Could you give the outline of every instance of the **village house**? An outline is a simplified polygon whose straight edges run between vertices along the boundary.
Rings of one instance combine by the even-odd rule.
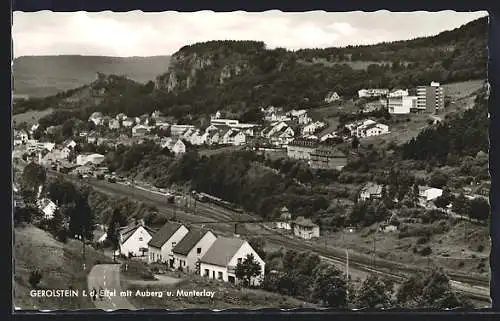
[[[372,182],[369,182],[364,185],[359,194],[358,200],[362,201],[366,201],[372,199],[379,199],[383,196],[382,195],[383,186]]]
[[[122,120],[122,126],[128,128],[133,127],[135,123],[134,119],[130,118],[127,118]]]
[[[293,227],[294,235],[304,239],[309,239],[316,238],[320,236],[320,231],[319,226],[311,221],[311,219],[307,219],[301,216],[300,215],[293,223]]]
[[[351,131],[351,136],[356,136],[359,138],[369,137],[376,136],[389,133],[389,128],[387,125],[379,123],[370,119],[368,119],[363,121],[349,124],[345,126]]]
[[[189,231],[185,226],[179,223],[175,222],[168,222],[160,228],[153,236],[148,243],[149,256],[148,263],[158,262],[163,263],[167,263],[169,267],[174,267],[174,256],[172,251],[175,246],[182,240]]]
[[[77,144],[74,140],[70,139],[67,140],[62,143],[62,147],[63,146],[70,149],[74,149],[77,145]]]
[[[91,164],[96,165],[100,164],[104,161],[105,157],[104,155],[95,153],[85,153],[78,155],[76,159],[76,164],[79,165],[85,165],[90,163]]]
[[[101,125],[103,121],[103,117],[104,117],[102,113],[100,112],[93,112],[89,118],[89,122],[92,122],[97,126]]]
[[[45,219],[49,220],[53,218],[56,210],[57,210],[57,205],[51,200],[47,198],[44,198],[39,200],[38,199],[37,204],[38,208],[42,211],[44,215],[44,219]]]
[[[292,120],[296,120],[297,121],[299,125],[305,125],[311,122],[311,118],[308,117],[307,110],[302,109],[300,110],[295,110],[295,109],[289,112],[289,114]]]
[[[443,191],[442,189],[425,186],[420,186],[418,187],[419,193],[419,203],[421,206],[425,206],[430,202],[435,201],[438,197],[442,196]]]
[[[189,273],[190,272],[199,273],[199,267],[198,265],[200,260],[205,254],[217,239],[216,235],[209,231],[198,229],[191,229],[172,250],[174,258],[174,268],[182,270]]]
[[[232,130],[228,137],[227,138],[227,143],[235,146],[239,146],[245,144],[246,142],[246,136],[243,132],[239,131]]]
[[[273,122],[290,121],[291,119],[287,114],[283,112],[283,108],[278,108],[271,106],[270,106],[266,109],[261,109],[261,110],[264,114],[264,120],[269,122]]]
[[[329,139],[337,138],[338,136],[336,132],[337,131],[332,131],[334,132],[331,132],[321,135],[319,139],[322,143],[323,142]]]
[[[291,230],[291,225],[292,217],[287,207],[283,207],[280,211],[280,216],[278,222],[276,222],[276,228],[280,229]]]
[[[26,144],[29,138],[28,133],[24,130],[14,131],[14,146],[23,145],[21,144]]]
[[[153,113],[152,111],[151,118],[156,119],[160,118],[163,114],[158,110],[155,110]]]
[[[143,136],[150,132],[150,128],[146,126],[138,124],[132,128],[132,137]]]
[[[302,135],[312,135],[316,133],[319,130],[326,127],[327,125],[326,123],[318,121],[315,122],[307,125],[302,129]]]
[[[388,98],[388,112],[392,114],[409,114],[412,110],[416,110],[417,106],[417,96],[411,96],[405,95],[407,96],[392,96]]]
[[[180,138],[184,140],[189,141],[190,137],[195,133],[196,129],[194,128],[188,128],[181,136],[180,134]]]
[[[120,249],[119,247],[120,254],[127,256],[144,257],[148,251],[148,243],[152,238],[155,233],[154,230],[144,225],[144,222],[141,221],[140,223],[130,227],[124,227],[118,230],[119,236]]]
[[[374,88],[370,89],[364,89],[358,90],[358,94],[359,98],[366,98],[375,97],[386,96],[389,92],[389,90],[387,89],[381,89]]]
[[[110,119],[108,125],[109,129],[113,130],[121,128],[120,127],[120,121],[115,119]]]
[[[99,136],[100,135],[96,132],[92,132],[88,135],[87,135],[86,139],[87,143],[91,144],[95,144],[96,143]]]
[[[263,281],[265,270],[265,263],[250,245],[247,241],[239,238],[218,237],[200,261],[200,275],[212,279],[216,279],[235,284],[238,283],[235,273],[235,270],[238,263],[242,263],[247,257],[248,255],[252,255],[254,259],[261,267],[261,274],[258,276],[251,279],[251,285],[257,286]]]
[[[193,145],[199,146],[205,144],[209,135],[208,133],[201,133],[198,129],[190,138],[189,142]]]
[[[170,148],[169,149],[176,155],[181,155],[185,153],[186,151],[186,147],[183,141],[179,139],[178,139],[174,145]]]
[[[220,136],[219,132],[217,131],[211,131],[205,134],[207,134],[206,144],[209,145],[215,145],[219,144]]]
[[[240,121],[232,119],[227,119],[211,118],[211,125],[216,125],[214,126],[223,125],[227,126],[238,125]]]
[[[193,125],[187,125],[181,124],[183,125],[177,124],[173,124],[175,125],[171,125],[170,128],[171,136],[176,137],[178,137],[183,134],[186,130],[191,129],[195,129],[195,126]]]
[[[281,147],[286,146],[292,141],[293,141],[295,133],[291,127],[284,127],[280,130],[275,132],[270,136],[269,141],[272,144],[276,146],[280,146]]]
[[[38,124],[34,124],[30,127],[29,131],[29,134],[32,135],[37,131],[40,125],[37,123]]]
[[[164,130],[168,129],[170,126],[170,125],[166,119],[165,117],[157,117],[159,118],[154,118],[155,120],[154,127],[159,129]]]
[[[313,151],[310,155],[310,164],[311,168],[332,170],[333,169],[338,170],[342,170],[343,167],[347,165],[347,156],[341,151],[335,148],[327,146],[321,146]]]
[[[311,160],[311,153],[313,153],[318,146],[317,142],[312,140],[302,139],[295,139],[287,145],[286,150],[287,148],[287,157],[292,159],[307,160]]]
[[[395,97],[400,97],[407,96],[409,95],[409,91],[406,89],[405,90],[401,89],[394,89],[388,95],[387,94],[388,98]]]
[[[127,119],[128,118],[126,114],[122,113],[120,113],[116,115],[115,118],[118,121],[123,121]]]
[[[331,103],[337,101],[339,101],[341,98],[338,94],[337,92],[329,92],[324,99],[325,103]]]

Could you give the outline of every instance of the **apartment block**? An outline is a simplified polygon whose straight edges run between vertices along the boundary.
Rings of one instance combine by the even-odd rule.
[[[435,113],[444,108],[444,90],[438,82],[431,82],[430,86],[417,86],[417,111],[420,111],[430,113]]]

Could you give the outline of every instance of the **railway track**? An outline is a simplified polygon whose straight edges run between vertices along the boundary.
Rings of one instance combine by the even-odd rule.
[[[86,184],[90,185],[109,194],[118,194],[141,200],[157,206],[161,214],[172,217],[174,211],[171,204],[167,204],[164,197],[152,193],[146,190],[140,190],[132,187],[128,187],[95,180],[87,180]],[[406,279],[410,275],[422,271],[421,269],[405,266],[392,262],[386,262],[377,259],[377,264],[375,269],[370,261],[354,254],[348,263],[352,269],[370,273],[374,273],[386,277],[399,283]],[[177,217],[189,223],[195,223],[209,219],[213,220],[214,223],[227,221],[234,220],[235,215],[238,219],[258,220],[254,217],[245,213],[231,213],[225,209],[221,209],[213,205],[198,202],[195,215],[179,209],[176,210]],[[280,234],[274,231],[267,236],[268,242],[300,251],[311,251],[317,253],[323,260],[338,264],[345,264],[346,256],[340,251],[331,249],[326,249],[316,245],[302,241],[299,243],[295,240]],[[452,272],[449,274],[453,288],[469,298],[487,304],[491,304],[491,300],[489,294],[489,282],[474,276],[467,276]],[[231,227],[222,229],[227,232]],[[78,179],[72,178],[73,181],[79,181]],[[269,229],[262,224],[260,225],[264,228]],[[396,270],[401,272],[399,273],[392,272]],[[230,222],[226,224],[230,227]]]

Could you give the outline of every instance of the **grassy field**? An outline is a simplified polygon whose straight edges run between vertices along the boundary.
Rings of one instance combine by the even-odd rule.
[[[49,233],[32,226],[15,228],[14,235],[14,272],[13,281],[14,297],[13,305],[18,308],[25,309],[79,309],[94,308],[92,303],[87,297],[44,298],[30,297],[31,286],[28,280],[31,272],[38,268],[43,276],[38,287],[42,289],[67,289],[71,287],[76,290],[83,290],[87,288],[87,273],[94,264],[99,261],[104,263],[110,260],[106,257],[87,245],[85,261],[87,268],[83,271],[82,246],[81,242],[74,240],[69,240],[66,244],[56,241]]]
[[[23,122],[25,122],[30,126],[37,123],[39,119],[51,113],[53,109],[46,109],[48,110],[36,111],[26,111],[28,112],[13,115],[13,121],[15,124],[19,124]]]
[[[131,263],[128,272],[122,272],[122,289],[129,289],[134,292],[140,289],[152,291],[170,291],[175,294],[179,290],[189,291],[193,290],[200,291],[215,291],[214,298],[206,297],[182,297],[174,295],[168,298],[146,297],[148,298],[133,296],[128,299],[135,307],[146,308],[173,309],[187,309],[198,308],[217,309],[240,308],[256,309],[263,308],[283,308],[314,307],[314,305],[289,297],[257,289],[245,289],[228,283],[206,279],[200,276],[192,275],[188,276],[180,272],[166,272],[168,276],[179,278],[180,277],[184,279],[175,285],[142,286],[136,285],[133,281],[139,278],[149,278],[151,274],[147,265],[137,262]]]
[[[445,95],[451,97],[452,99],[463,98],[468,96],[472,94],[476,91],[483,87],[484,83],[484,80],[471,80],[469,81],[461,82],[446,84],[443,85],[445,93]]]

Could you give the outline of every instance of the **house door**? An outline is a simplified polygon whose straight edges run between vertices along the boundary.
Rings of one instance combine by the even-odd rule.
[[[212,271],[212,278],[215,279],[215,271],[216,270]]]
[[[169,265],[172,269],[174,265],[174,259],[173,258],[169,260]]]

